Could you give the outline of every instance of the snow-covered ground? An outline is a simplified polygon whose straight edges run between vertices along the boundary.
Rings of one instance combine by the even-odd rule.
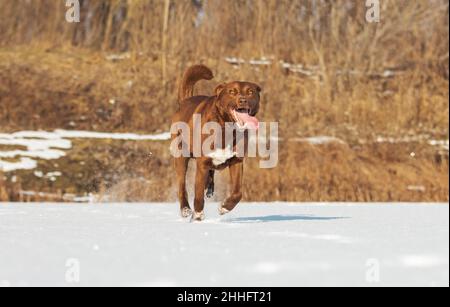
[[[0,204],[0,286],[52,285],[195,286],[327,286],[337,285],[374,286],[449,286],[449,204],[291,204],[275,203],[271,204],[242,204],[229,216],[219,217],[216,211],[217,204],[208,204],[206,222],[190,223],[179,218],[176,204],[141,204],[93,205],[67,204],[52,205],[38,204]]]

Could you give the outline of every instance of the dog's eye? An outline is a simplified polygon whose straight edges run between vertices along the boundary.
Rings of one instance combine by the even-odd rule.
[[[249,89],[248,92],[247,92],[249,96],[253,95],[254,93],[255,92],[251,89]]]
[[[235,96],[233,95],[237,95],[237,90],[235,89],[230,89],[229,92],[229,94]]]

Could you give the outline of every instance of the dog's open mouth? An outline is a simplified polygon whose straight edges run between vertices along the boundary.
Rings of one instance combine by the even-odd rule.
[[[259,122],[257,118],[253,116],[249,115],[251,114],[251,110],[248,108],[240,108],[236,109],[233,109],[231,112],[233,116],[236,123],[240,129],[244,129],[257,130],[259,129]]]

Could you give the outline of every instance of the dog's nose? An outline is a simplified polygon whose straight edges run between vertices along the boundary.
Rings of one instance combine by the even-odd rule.
[[[243,104],[247,104],[247,99],[243,97],[242,96],[239,100],[239,103],[245,105]]]

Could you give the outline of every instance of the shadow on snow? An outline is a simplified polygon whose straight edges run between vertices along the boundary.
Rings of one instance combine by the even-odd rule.
[[[250,223],[259,222],[263,223],[268,222],[272,222],[295,221],[327,221],[343,219],[347,219],[349,217],[322,217],[316,216],[294,215],[269,215],[267,216],[245,217],[233,218],[226,220],[226,222],[235,223]]]

